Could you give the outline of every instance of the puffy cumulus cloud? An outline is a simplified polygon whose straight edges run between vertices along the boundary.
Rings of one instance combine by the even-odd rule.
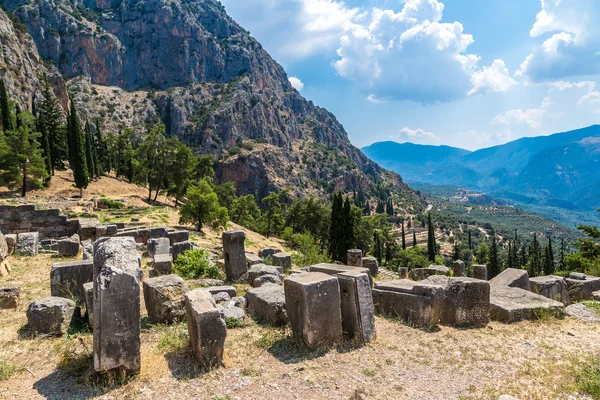
[[[401,129],[399,134],[390,138],[400,142],[407,141],[412,143],[429,144],[440,142],[440,138],[433,133],[432,132],[428,132],[420,128],[416,129],[412,129],[405,127]]]
[[[535,38],[544,36],[544,41],[529,54],[521,65],[517,75],[526,77],[533,82],[546,82],[576,76],[594,74],[600,72],[600,56],[598,52],[600,48],[600,26],[598,22],[600,18],[600,3],[596,0],[541,0],[542,10],[537,14],[535,23],[530,31],[530,35]]]
[[[302,91],[304,87],[304,83],[298,78],[294,76],[289,77],[289,79],[290,82],[293,87],[300,92],[301,91]]]
[[[355,82],[363,91],[383,100],[412,100],[426,104],[440,102],[446,102],[469,95],[482,94],[492,91],[505,91],[515,84],[502,60],[496,60],[492,66],[479,69],[478,64],[480,59],[477,55],[468,53],[467,49],[474,41],[472,35],[465,33],[461,22],[441,23],[444,4],[436,0],[405,0],[402,10],[398,12],[374,8],[363,21],[351,24],[341,38],[337,58],[332,64],[338,74]]]
[[[579,128],[584,125],[595,123],[597,116],[595,115],[598,111],[597,104],[600,99],[600,93],[595,91],[596,83],[592,81],[572,82],[559,81],[548,84],[548,92],[542,101],[539,107],[526,109],[513,109],[497,115],[492,119],[492,124],[503,126],[508,129],[522,132],[524,128],[528,130],[535,135],[551,134],[564,130]]]

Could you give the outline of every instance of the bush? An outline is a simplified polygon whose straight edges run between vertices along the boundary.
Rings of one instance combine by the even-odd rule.
[[[173,266],[173,269],[176,274],[185,279],[196,279],[205,278],[218,279],[222,277],[222,273],[218,267],[210,258],[208,251],[204,249],[199,249],[195,250],[188,250],[179,255]]]
[[[109,209],[123,209],[125,206],[126,205],[122,202],[106,198],[102,198],[101,200],[104,205]]]
[[[313,236],[308,232],[301,234],[293,234],[289,240],[294,248],[298,249],[298,253],[293,255],[292,257],[294,264],[300,267],[304,267],[320,263],[331,262],[330,258],[323,252]]]

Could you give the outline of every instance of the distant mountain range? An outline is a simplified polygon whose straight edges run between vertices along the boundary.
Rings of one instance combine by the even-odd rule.
[[[409,143],[381,142],[361,149],[366,155],[384,167],[400,173],[406,182],[430,185],[451,185],[481,191],[498,198],[511,201],[528,209],[556,219],[571,226],[597,220],[593,210],[600,208],[600,124],[585,128],[547,136],[520,139],[509,143],[472,152],[454,147],[421,145]]]

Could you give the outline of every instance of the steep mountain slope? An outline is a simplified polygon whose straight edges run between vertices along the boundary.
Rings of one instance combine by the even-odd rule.
[[[222,181],[233,179],[239,193],[254,193],[259,199],[271,191],[290,187],[294,193],[322,195],[335,189],[351,189],[360,186],[371,192],[378,191],[382,184],[401,194],[412,206],[421,204],[420,198],[404,184],[398,175],[386,171],[370,160],[349,142],[345,130],[332,114],[306,100],[291,86],[285,72],[249,34],[227,15],[222,5],[217,0],[85,0],[73,3],[66,0],[0,0],[4,9],[11,10],[27,27],[45,64],[57,69],[66,80],[70,92],[91,122],[101,117],[105,130],[117,131],[125,127],[134,127],[140,136],[150,124],[165,122],[168,135],[176,135],[200,153],[214,153],[219,159],[217,178]]]

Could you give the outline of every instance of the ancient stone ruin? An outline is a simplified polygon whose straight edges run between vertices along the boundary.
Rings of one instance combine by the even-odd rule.
[[[245,232],[241,230],[223,232],[222,236],[223,246],[223,252],[225,264],[225,272],[228,280],[235,281],[245,278],[248,268],[244,246],[245,236]]]

